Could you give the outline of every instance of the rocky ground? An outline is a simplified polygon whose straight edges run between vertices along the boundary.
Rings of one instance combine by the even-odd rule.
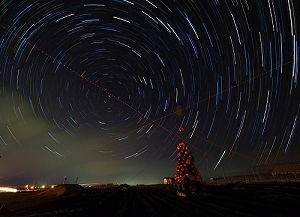
[[[178,216],[182,217],[191,216],[300,216],[300,183],[280,183],[248,184],[234,183],[236,184],[218,185],[208,185],[200,192],[192,194],[187,197],[181,197],[176,194],[176,190],[171,186],[163,185],[121,186],[113,186],[93,188],[83,188],[78,185],[62,185],[40,192],[0,193],[0,216],[65,216],[125,216],[138,217],[155,216],[173,217]]]

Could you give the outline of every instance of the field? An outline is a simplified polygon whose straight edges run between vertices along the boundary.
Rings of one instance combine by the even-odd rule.
[[[299,183],[290,183],[248,184],[234,183],[236,184],[218,185],[208,185],[200,192],[184,197],[177,196],[176,191],[171,185],[109,186],[105,186],[89,188],[83,188],[78,185],[60,185],[55,188],[37,192],[0,193],[0,216],[65,216],[129,216],[133,217],[150,216],[179,216],[183,217],[190,216],[300,216],[300,187]]]

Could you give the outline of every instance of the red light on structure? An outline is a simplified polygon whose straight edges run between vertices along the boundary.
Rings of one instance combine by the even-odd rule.
[[[182,128],[181,126],[179,129],[179,132],[183,132],[184,130],[183,126]]]

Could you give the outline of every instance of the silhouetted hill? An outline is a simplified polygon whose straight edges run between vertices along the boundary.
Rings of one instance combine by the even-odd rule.
[[[84,189],[82,186],[75,184],[60,184],[62,185],[58,185],[53,188],[48,189],[40,193],[40,195],[53,196],[64,196],[75,195],[83,193]]]

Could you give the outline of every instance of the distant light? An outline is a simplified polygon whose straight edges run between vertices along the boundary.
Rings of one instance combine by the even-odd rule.
[[[43,185],[40,187],[44,189],[45,187],[45,185]]]
[[[54,188],[56,186],[52,185],[51,188]]]
[[[34,189],[34,186],[31,186],[30,189]]]
[[[17,191],[17,189],[8,187],[0,187],[0,192],[11,192],[16,193]]]

